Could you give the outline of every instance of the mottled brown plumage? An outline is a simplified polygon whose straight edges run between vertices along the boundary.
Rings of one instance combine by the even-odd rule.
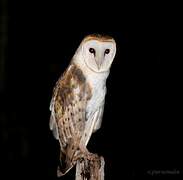
[[[86,102],[90,99],[91,95],[91,90],[88,84],[85,82],[86,80],[82,72],[75,64],[71,64],[71,65],[64,74],[58,81],[54,89],[53,96],[51,104],[51,109],[52,113],[50,123],[50,127],[53,131],[55,138],[60,141],[61,149],[61,165],[60,169],[62,174],[64,174],[75,164],[78,154],[81,153],[79,144],[84,131],[85,125]]]

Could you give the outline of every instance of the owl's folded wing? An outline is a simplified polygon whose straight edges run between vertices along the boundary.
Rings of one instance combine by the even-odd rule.
[[[93,133],[97,131],[99,129],[100,129],[102,122],[103,115],[104,111],[104,103],[103,101],[102,106],[99,107],[97,111],[98,116],[97,114],[96,118],[97,118],[95,121],[94,128],[93,129]]]
[[[85,82],[85,78],[81,70],[75,65],[70,65],[70,68],[67,69],[66,73],[60,78],[55,87],[52,99],[50,106],[51,113],[50,124],[50,128],[53,132],[55,138],[60,140],[62,146],[66,146],[71,138],[81,137],[84,129],[85,123],[86,104],[90,95],[87,87],[87,83]]]
[[[84,131],[85,125],[86,109],[86,105],[90,95],[87,84],[85,81],[84,75],[82,73],[76,66],[72,65],[62,78],[58,81],[54,91],[53,96],[50,107],[51,113],[50,124],[50,128],[53,132],[55,138],[59,140],[61,148],[61,163],[62,167],[61,168],[62,173],[65,174],[73,165],[73,160],[75,155],[79,148],[79,144]]]

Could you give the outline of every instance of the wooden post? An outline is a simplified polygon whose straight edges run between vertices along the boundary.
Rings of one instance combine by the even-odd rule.
[[[84,159],[83,157],[82,159],[77,161],[76,170],[76,176],[75,180],[104,180],[104,163],[105,165],[104,158],[102,157],[100,157],[94,154],[89,153],[91,158]]]

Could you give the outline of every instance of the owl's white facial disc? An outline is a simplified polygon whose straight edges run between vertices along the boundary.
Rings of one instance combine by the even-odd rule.
[[[96,72],[103,72],[108,71],[111,65],[115,55],[116,51],[116,45],[114,40],[108,41],[89,40],[82,44],[82,54],[87,67]]]

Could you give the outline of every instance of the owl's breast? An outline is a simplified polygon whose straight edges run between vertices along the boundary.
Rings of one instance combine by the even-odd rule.
[[[106,92],[106,80],[109,74],[109,71],[104,72],[100,73],[95,73],[97,72],[92,71],[88,68],[85,66],[84,65],[82,69],[84,76],[85,74],[86,80],[86,84],[87,82],[91,90],[91,97],[88,101],[86,107],[86,120],[96,112],[97,109],[98,111],[99,106],[101,106],[102,105],[105,98]]]
[[[95,113],[98,108],[102,105],[105,98],[106,92],[106,88],[105,83],[98,83],[100,84],[95,84],[95,86],[92,86],[92,96],[90,100],[88,101],[86,109],[87,114],[86,115],[87,120],[88,118],[91,114]]]

